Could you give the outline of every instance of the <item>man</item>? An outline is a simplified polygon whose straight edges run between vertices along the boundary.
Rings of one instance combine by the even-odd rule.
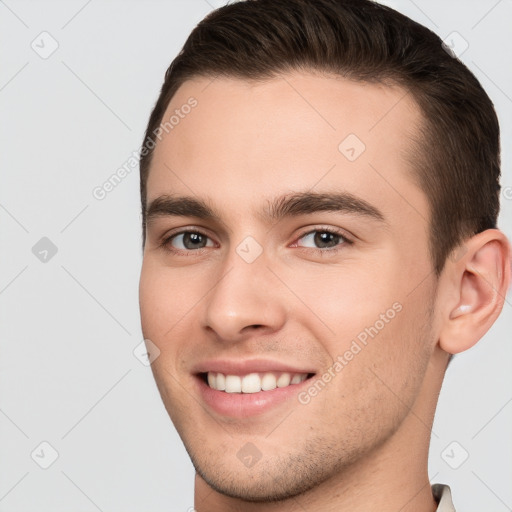
[[[454,510],[448,486],[430,486],[427,470],[428,446],[437,398],[450,357],[471,347],[486,333],[501,311],[510,278],[510,246],[497,224],[499,184],[499,127],[491,101],[468,69],[444,48],[436,35],[395,11],[368,0],[250,0],[229,5],[211,13],[194,30],[169,70],[146,131],[141,160],[141,188],[145,247],[140,286],[141,325],[150,350],[160,351],[152,367],[161,396],[196,469],[195,507],[199,512],[319,510],[430,512]]]

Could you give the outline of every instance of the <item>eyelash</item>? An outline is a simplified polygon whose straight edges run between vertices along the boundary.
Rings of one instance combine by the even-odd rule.
[[[322,257],[339,253],[339,251],[343,249],[343,246],[350,245],[354,243],[345,233],[331,228],[327,228],[317,227],[317,228],[306,231],[296,238],[297,242],[293,242],[294,246],[298,248],[314,252]],[[304,237],[314,233],[326,233],[341,237],[340,243],[333,247],[329,248],[315,248],[299,246],[295,244]],[[191,229],[186,229],[164,238],[161,243],[160,247],[172,253],[185,255],[186,256],[192,256],[192,253],[199,252],[204,248],[184,250],[180,249],[175,249],[170,246],[170,242],[177,236],[185,234],[197,234],[205,237],[211,240],[209,236],[199,230]]]

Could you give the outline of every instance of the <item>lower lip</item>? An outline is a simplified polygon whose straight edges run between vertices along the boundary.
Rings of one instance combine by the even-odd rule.
[[[199,375],[196,379],[198,383],[199,391],[204,402],[217,413],[223,416],[227,416],[237,418],[245,418],[261,414],[286,402],[295,401],[299,403],[297,395],[302,389],[310,384],[310,379],[307,379],[301,383],[268,391],[262,391],[255,393],[228,393],[224,391],[220,391],[210,388]]]

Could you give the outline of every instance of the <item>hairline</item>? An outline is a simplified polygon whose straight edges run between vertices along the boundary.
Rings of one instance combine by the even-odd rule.
[[[425,164],[429,162],[428,151],[428,137],[421,137],[425,134],[431,134],[434,129],[432,123],[420,102],[421,90],[410,83],[406,83],[391,76],[377,76],[373,79],[363,79],[350,72],[344,73],[316,66],[294,66],[290,65],[280,69],[276,69],[267,74],[256,76],[248,76],[241,74],[224,72],[217,74],[209,72],[188,74],[180,79],[170,91],[172,93],[166,103],[156,128],[160,126],[173,100],[185,84],[198,80],[203,80],[222,78],[237,80],[248,83],[266,83],[295,72],[311,74],[336,79],[341,78],[357,84],[373,84],[382,85],[389,88],[396,87],[408,94],[417,109],[418,114],[413,136],[408,137],[408,143],[407,148],[401,155],[406,163],[410,165],[408,172],[411,181],[421,192],[425,196],[428,207],[428,215],[429,253],[432,265],[438,277],[442,269],[436,269],[436,256],[433,245],[434,239],[433,213],[434,209],[433,202],[422,185],[421,176],[425,171]],[[145,242],[146,226],[147,192],[147,184],[155,150],[158,145],[158,141],[144,159],[144,194],[142,206],[143,226],[143,247]]]

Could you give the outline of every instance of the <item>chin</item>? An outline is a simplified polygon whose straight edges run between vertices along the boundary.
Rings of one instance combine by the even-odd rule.
[[[290,469],[286,475],[281,474],[279,478],[273,479],[270,473],[263,475],[260,471],[251,475],[233,471],[223,475],[206,470],[200,467],[193,461],[194,466],[198,474],[208,485],[211,488],[220,494],[232,498],[255,503],[266,503],[284,501],[303,494],[318,485],[316,480],[310,480],[305,474],[301,480],[296,472],[292,475]]]
[[[260,460],[251,467],[247,467],[237,458],[237,454],[227,449],[213,448],[207,454],[205,451],[195,452],[186,446],[188,452],[196,472],[210,488],[222,495],[248,502],[265,503],[285,501],[304,494],[343,471],[348,465],[348,457],[336,456],[336,451],[331,449],[326,442],[307,442],[300,452],[277,454],[274,450],[270,456],[263,454]],[[194,443],[196,450],[199,444]]]

